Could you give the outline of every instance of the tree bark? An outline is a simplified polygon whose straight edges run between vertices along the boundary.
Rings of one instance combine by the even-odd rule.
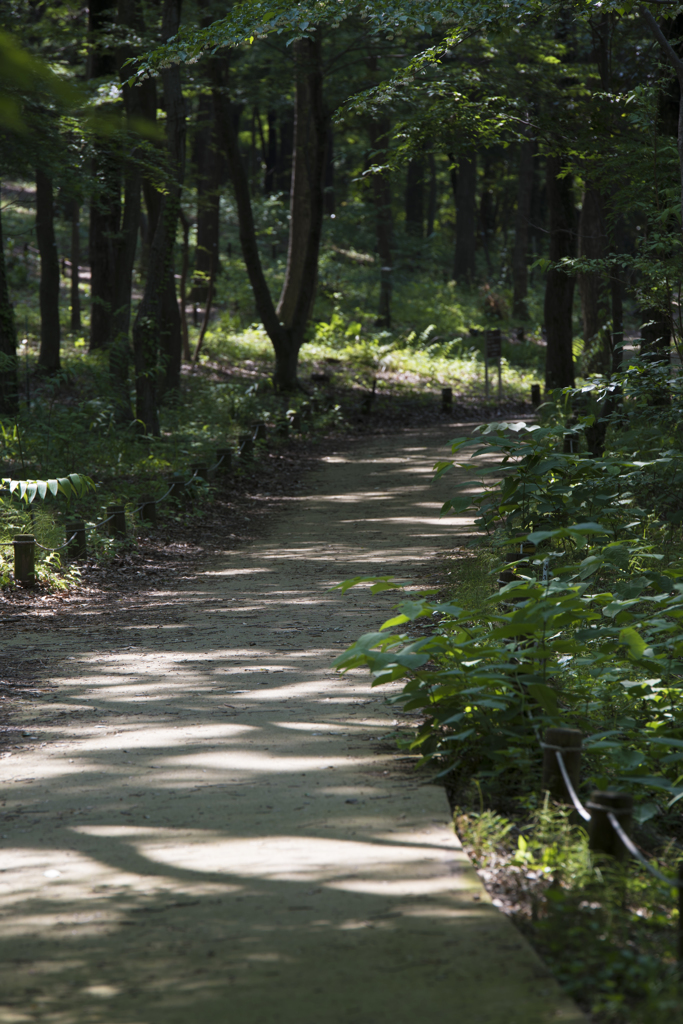
[[[529,232],[534,174],[534,141],[525,139],[520,145],[516,217],[515,222],[515,239],[512,260],[513,300],[513,316],[522,320],[527,320],[529,316],[526,300],[528,289],[527,261],[529,246]]]
[[[331,124],[328,120],[327,126],[323,188],[324,194],[324,214],[328,216],[335,215],[336,206],[335,191],[334,144],[334,132]]]
[[[314,38],[296,40],[293,45],[296,76],[296,89],[293,162],[290,195],[290,219],[287,264],[281,293],[277,308],[277,315],[290,333],[292,344],[300,348],[315,296],[324,204],[323,189],[327,125],[323,110],[321,37],[318,31]],[[278,387],[289,389],[296,386],[296,380],[291,380],[287,371],[280,374],[276,359],[275,377]]]
[[[16,348],[16,335],[13,306],[10,301],[6,270],[1,216],[0,212],[0,414],[13,416],[18,412],[18,368]]]
[[[376,326],[389,328],[391,324],[391,303],[393,284],[393,256],[392,252],[393,226],[391,185],[388,172],[372,175],[372,183],[377,239],[377,249],[380,260],[380,291]],[[371,121],[369,128],[370,144],[373,151],[372,161],[383,166],[387,164],[390,124],[388,118]]]
[[[212,96],[202,95],[199,101],[198,117],[201,127],[197,134],[195,152],[197,195],[197,227],[195,257],[195,276],[190,297],[191,301],[202,303],[206,301],[209,279],[218,258],[219,242],[220,166],[214,108]]]
[[[406,232],[413,237],[422,239],[424,230],[424,192],[425,162],[423,158],[408,161],[405,194],[405,216]]]
[[[144,294],[137,311],[133,331],[136,384],[136,415],[146,433],[159,434],[158,408],[159,374],[158,348],[161,338],[165,349],[161,368],[166,386],[173,386],[180,372],[180,326],[174,288],[173,297],[178,330],[169,335],[168,330],[173,331],[173,315],[170,309],[169,282],[180,202],[180,195],[184,170],[185,110],[178,64],[162,71],[167,124],[167,142],[172,170],[165,193],[160,197],[158,217],[150,249],[148,274]],[[162,35],[165,40],[176,34],[179,26],[181,0],[165,0],[162,18]]]
[[[575,277],[558,269],[551,269],[547,271],[544,305],[544,312],[547,344],[545,385],[547,392],[575,384],[572,347],[573,335],[572,317]],[[573,195],[571,176],[558,177],[562,169],[560,157],[550,156],[546,158],[546,186],[549,215],[549,259],[554,262],[574,255],[575,243]]]
[[[112,336],[113,287],[115,257],[114,253],[115,239],[119,229],[120,211],[120,169],[104,145],[95,156],[93,170],[98,185],[90,205],[89,246],[91,311],[90,351],[108,347]],[[117,0],[88,0],[88,55],[86,65],[86,75],[89,80],[117,74],[118,68],[114,47],[110,41],[110,31],[116,12]]]
[[[264,180],[264,194],[269,195],[276,191],[276,176],[278,157],[277,130],[277,116],[275,110],[269,109],[267,113],[268,134],[267,139],[267,144],[264,154],[265,171]]]
[[[71,331],[80,331],[82,327],[81,320],[81,309],[79,283],[80,271],[80,206],[78,200],[74,200],[71,206],[71,258],[70,325]]]
[[[40,350],[38,361],[39,371],[46,373],[57,373],[60,369],[60,350],[61,334],[59,312],[60,271],[54,231],[54,206],[52,180],[39,168],[36,173],[36,231],[38,247],[40,255],[40,280],[39,295],[41,330]]]
[[[471,285],[476,275],[476,183],[477,179],[476,164],[476,153],[464,153],[459,157],[455,196],[456,218],[456,236],[453,271],[453,276],[457,283]]]
[[[91,200],[89,234],[89,259],[91,275],[91,299],[90,352],[109,346],[111,340],[112,314],[114,304],[115,246],[120,224],[120,169],[106,152],[102,151],[95,157],[94,174],[97,181],[97,191]]]

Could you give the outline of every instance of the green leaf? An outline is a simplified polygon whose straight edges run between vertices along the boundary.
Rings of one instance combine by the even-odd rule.
[[[639,660],[643,657],[648,648],[647,644],[640,635],[633,627],[629,626],[621,630],[619,636],[619,640],[628,647],[629,652],[634,659]]]
[[[553,689],[546,684],[542,683],[532,683],[526,687],[529,693],[543,709],[548,714],[552,716],[558,715],[557,697]]]

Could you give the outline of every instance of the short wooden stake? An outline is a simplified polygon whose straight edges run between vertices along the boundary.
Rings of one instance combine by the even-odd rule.
[[[36,583],[35,564],[35,537],[31,535],[15,535],[13,539],[14,553],[14,574],[15,580],[25,586],[32,586]]]
[[[531,387],[531,403],[534,407],[538,407],[541,402],[541,389],[539,384],[533,384]]]
[[[254,441],[252,435],[247,433],[239,435],[240,453],[240,459],[247,463],[253,462],[254,448]]]
[[[157,526],[157,506],[156,501],[152,495],[146,494],[140,497],[140,518],[153,526]]]
[[[580,780],[582,733],[578,729],[559,727],[552,727],[545,730],[543,753],[543,791],[549,791],[553,798],[569,804],[573,803],[564,781],[557,758],[557,748],[561,748],[564,764],[574,789],[578,793]]]
[[[182,498],[185,494],[185,482],[182,474],[178,473],[174,473],[172,477],[168,480],[170,492],[169,496],[175,498]]]
[[[108,532],[110,537],[115,538],[124,538],[126,535],[126,528],[125,507],[122,505],[112,505],[107,508],[107,518],[111,517],[108,523]]]
[[[592,851],[612,856],[621,861],[628,856],[628,852],[612,827],[607,816],[609,812],[614,813],[625,832],[630,835],[632,828],[633,795],[627,793],[612,791],[593,791],[590,801],[586,805],[591,814],[591,820],[589,824],[589,844]]]
[[[215,471],[215,475],[218,475],[230,473],[232,469],[232,462],[233,450],[230,448],[220,448],[215,450],[216,461],[217,465]]]
[[[85,524],[83,520],[73,520],[65,523],[65,538],[68,542],[72,537],[66,549],[67,558],[74,560],[84,559],[87,558],[87,549]]]
[[[253,424],[254,431],[253,438],[254,441],[265,441],[267,436],[267,431],[266,422],[260,421]]]
[[[448,413],[452,412],[453,400],[453,391],[451,387],[444,387],[441,389],[442,403],[442,410],[444,413]]]
[[[202,479],[208,482],[208,464],[205,462],[197,462],[191,464],[190,468],[193,475],[196,473],[196,478]]]
[[[291,421],[292,429],[296,431],[301,432],[302,428],[302,417],[301,413],[297,411],[293,413],[291,417]]]

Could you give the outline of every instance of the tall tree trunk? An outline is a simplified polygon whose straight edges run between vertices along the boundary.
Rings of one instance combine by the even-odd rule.
[[[590,372],[609,373],[611,368],[611,341],[606,330],[600,335],[609,319],[609,296],[604,276],[599,272],[581,272],[578,276],[582,312],[584,345],[589,357],[587,368]],[[578,255],[593,259],[600,259],[606,254],[607,240],[602,198],[598,190],[589,185],[584,189],[578,232]]]
[[[277,117],[276,113],[273,109],[269,109],[267,113],[268,134],[267,139],[267,144],[264,155],[265,168],[264,183],[264,194],[269,195],[276,191],[276,176],[278,156],[277,123]]]
[[[256,234],[248,180],[239,145],[236,119],[227,86],[228,60],[224,57],[213,57],[209,63],[209,70],[216,99],[216,108],[237,207],[240,241],[243,256],[253,293],[257,312],[272,343],[275,352],[276,368],[274,379],[278,387],[284,388],[290,380],[295,387],[299,348],[291,330],[282,323],[277,313],[262,267]]]
[[[111,340],[112,314],[114,306],[115,246],[120,224],[120,169],[108,153],[101,151],[95,159],[94,174],[97,182],[96,191],[91,200],[89,234],[90,291],[91,297],[90,352],[109,346]]]
[[[10,301],[6,270],[1,216],[0,212],[0,415],[15,415],[18,409],[18,372],[16,348],[16,335],[13,306]]]
[[[512,261],[513,295],[513,316],[522,320],[527,320],[529,315],[526,300],[528,289],[527,261],[529,246],[529,223],[530,219],[534,176],[534,141],[525,140],[520,144],[516,218],[515,216],[515,238]]]
[[[36,173],[36,231],[38,247],[40,255],[40,283],[39,294],[41,329],[40,333],[41,337],[38,366],[41,371],[47,373],[54,373],[60,370],[60,346],[61,338],[59,302],[60,274],[54,229],[54,206],[52,180],[39,168]]]
[[[201,126],[197,134],[195,152],[197,192],[197,226],[195,260],[195,276],[190,297],[191,301],[202,303],[206,301],[209,279],[218,258],[219,248],[220,163],[213,101],[211,96],[200,95],[198,119]]]
[[[547,271],[544,305],[544,313],[547,343],[545,384],[547,392],[575,384],[572,347],[573,335],[572,317],[575,277],[556,268]],[[546,184],[549,215],[549,259],[555,263],[565,257],[573,257],[575,252],[574,207],[571,175],[558,177],[562,169],[560,157],[550,156],[546,158]]]
[[[276,179],[276,189],[281,192],[289,194],[291,190],[291,180],[293,156],[294,122],[294,110],[288,107],[281,111],[279,122],[279,145],[277,158]]]
[[[393,257],[392,250],[393,228],[391,184],[388,172],[372,175],[372,182],[377,238],[377,248],[380,261],[380,291],[376,327],[391,327],[391,303],[393,283]],[[370,122],[369,131],[373,162],[385,167],[387,163],[390,126],[388,117]]]
[[[90,206],[89,247],[91,311],[90,334],[90,351],[107,347],[111,340],[113,297],[115,239],[119,229],[120,209],[120,169],[105,145],[95,154],[93,169],[97,184]],[[86,77],[92,80],[117,74],[118,70],[114,46],[111,41],[111,31],[117,8],[117,0],[88,0],[88,55],[86,65]]]
[[[72,331],[80,331],[82,326],[81,321],[81,309],[79,284],[80,272],[80,205],[78,200],[74,200],[71,206],[71,278],[70,301],[71,312],[70,321],[70,327]]]
[[[159,389],[158,345],[164,329],[164,311],[168,312],[169,276],[171,272],[174,242],[179,212],[181,186],[184,172],[185,110],[178,64],[162,71],[167,124],[167,142],[172,170],[167,185],[167,191],[160,199],[158,217],[150,250],[148,274],[143,297],[138,308],[133,329],[133,336],[136,382],[136,414],[146,433],[159,434],[159,428],[157,404]],[[179,26],[181,0],[165,0],[162,18],[162,35],[165,40],[176,34]],[[166,383],[180,377],[180,330],[178,321],[176,352],[167,342],[162,367]]]
[[[335,192],[334,143],[334,133],[331,123],[328,120],[326,138],[324,178],[323,180],[324,202],[324,214],[328,216],[334,216],[336,208]]]
[[[292,344],[300,348],[315,296],[323,213],[323,186],[327,125],[323,110],[321,38],[319,30],[313,39],[299,39],[293,43],[296,77],[294,152],[290,198],[290,219],[287,264],[277,314],[291,334]],[[276,362],[275,378],[278,387],[289,389],[296,386],[296,379],[292,380],[288,371],[281,374]]]
[[[456,235],[453,272],[453,277],[458,283],[470,285],[476,276],[476,186],[477,180],[476,153],[464,153],[459,157],[455,196],[456,218]]]
[[[424,158],[419,158],[408,161],[405,194],[405,214],[406,232],[416,238],[423,238],[424,223],[425,163]]]

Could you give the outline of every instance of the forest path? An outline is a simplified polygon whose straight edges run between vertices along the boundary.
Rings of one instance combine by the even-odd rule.
[[[175,591],[151,591],[135,618],[104,618],[99,628],[62,630],[37,638],[20,629],[8,644],[60,657],[56,688],[32,717],[32,744],[2,760],[0,881],[3,921],[0,937],[0,1022],[40,1021],[67,1024],[409,1024],[439,1019],[465,1024],[538,1024],[584,1021],[506,917],[493,907],[451,829],[444,790],[429,785],[387,744],[376,743],[395,721],[383,690],[372,690],[365,671],[339,677],[331,659],[361,633],[381,625],[395,597],[330,591],[332,584],[359,573],[410,577],[440,548],[453,546],[455,520],[438,516],[449,482],[432,483],[431,467],[459,428],[445,427],[341,445],[307,481],[307,492],[274,525],[269,537],[178,580]]]

